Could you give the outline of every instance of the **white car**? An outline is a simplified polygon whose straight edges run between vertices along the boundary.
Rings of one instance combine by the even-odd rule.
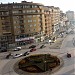
[[[21,54],[17,54],[13,56],[13,58],[17,58],[23,55],[22,52]]]
[[[21,50],[21,47],[16,47],[16,48],[12,50],[17,51]]]
[[[21,50],[21,47],[17,47],[17,49]]]
[[[15,48],[16,49],[12,49],[15,51],[19,51],[19,49]]]

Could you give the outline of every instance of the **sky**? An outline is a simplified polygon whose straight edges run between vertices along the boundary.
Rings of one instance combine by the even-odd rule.
[[[59,7],[61,11],[62,10],[64,12],[69,11],[67,10],[75,11],[75,0],[26,0],[26,1],[31,2],[32,1],[37,3],[41,3],[45,5],[46,6],[52,6]],[[8,3],[9,2],[10,3],[15,2],[20,3],[20,2],[25,0],[0,0],[0,4],[1,2],[4,3]]]

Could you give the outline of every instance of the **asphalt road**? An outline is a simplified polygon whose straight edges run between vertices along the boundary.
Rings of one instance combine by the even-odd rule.
[[[52,74],[53,75],[74,75],[75,74],[74,70],[75,72],[75,46],[73,44],[73,38],[75,38],[75,34],[68,34],[63,41],[60,49],[50,49],[50,45],[48,44],[46,45],[48,46],[42,49],[38,49],[35,51],[31,53],[30,54],[30,55],[42,53],[49,53],[54,54],[63,58],[64,62],[64,64],[62,68],[58,71]],[[9,53],[0,53],[0,75],[18,75],[18,74],[14,72],[13,67],[13,66],[16,62],[22,58],[23,57],[12,59],[5,59],[5,56]],[[20,51],[11,52],[14,54],[19,53],[23,53],[30,50],[31,49],[24,49]],[[71,53],[72,57],[71,58],[67,58],[66,56],[67,52],[70,53]],[[41,74],[44,75],[50,75],[48,74]],[[36,47],[39,48],[39,47],[40,46]],[[25,75],[27,75],[26,73]]]

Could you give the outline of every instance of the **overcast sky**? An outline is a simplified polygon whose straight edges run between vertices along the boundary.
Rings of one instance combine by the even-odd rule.
[[[47,6],[53,6],[58,7],[64,12],[69,11],[67,10],[75,11],[75,0],[27,0],[25,1],[30,1],[31,2],[32,1],[37,3],[41,3]],[[2,3],[6,3],[10,2],[8,3],[17,2],[18,3],[19,1],[19,3],[24,0],[0,0],[0,4],[2,1]]]

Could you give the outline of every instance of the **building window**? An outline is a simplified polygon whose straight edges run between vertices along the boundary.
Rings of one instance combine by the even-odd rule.
[[[23,8],[30,8],[30,5],[24,5]]]
[[[32,20],[28,20],[28,22],[32,22]]]
[[[33,20],[33,22],[36,22],[36,20]]]
[[[14,26],[15,29],[18,27]]]
[[[6,18],[2,17],[1,16],[1,20],[4,20]]]
[[[26,21],[27,20],[24,20],[24,24]]]
[[[30,18],[33,16],[31,15],[26,16],[29,18]]]
[[[23,6],[21,5],[17,5],[19,6],[16,5],[12,7],[15,8],[23,8]]]
[[[32,25],[29,26],[32,27]]]
[[[27,13],[31,13],[31,10],[27,10]]]
[[[33,25],[36,26],[36,24]]]
[[[24,10],[23,9],[23,13],[26,13],[28,11]]]
[[[33,15],[33,17],[36,17],[36,15]]]
[[[36,30],[35,28],[34,31]]]
[[[37,17],[40,17],[40,15],[37,15]]]
[[[23,30],[24,26],[25,25],[20,25],[20,29],[21,27]]]
[[[41,10],[37,10],[38,14],[40,11]]]
[[[18,21],[14,21],[14,24],[18,23]]]
[[[32,4],[32,8],[37,8],[39,6],[33,5]]]
[[[13,14],[20,13],[17,11],[12,11]]]
[[[31,10],[32,13],[35,13],[37,11],[35,10]]]
[[[21,33],[24,33],[24,30],[21,30]]]
[[[19,13],[22,13],[22,10],[19,10]]]
[[[23,20],[20,20],[19,23],[23,23]]]

